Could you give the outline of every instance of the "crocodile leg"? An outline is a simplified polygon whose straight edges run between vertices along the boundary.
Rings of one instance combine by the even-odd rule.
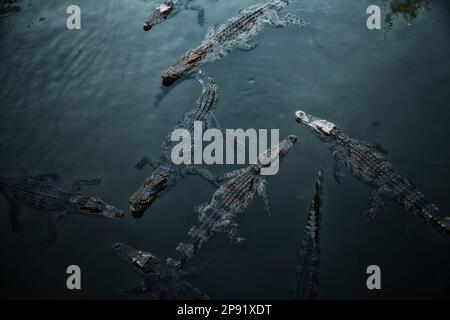
[[[284,27],[290,24],[297,25],[295,26],[302,27],[306,25],[306,24],[304,20],[301,17],[294,14],[288,13],[284,14],[280,16],[276,13],[270,17],[270,19],[269,24],[275,27]]]
[[[18,218],[20,211],[21,207],[19,202],[18,202],[16,198],[8,192],[7,191],[3,191],[2,193],[6,199],[10,207],[9,217],[11,226],[14,233],[17,234],[22,230],[23,226],[23,224],[19,222]]]
[[[181,169],[182,173],[182,175],[198,175],[204,179],[205,180],[209,182],[215,187],[221,186],[220,185],[217,177],[213,175],[210,171],[206,169],[198,168],[192,165],[187,165]]]
[[[369,198],[371,206],[371,208],[370,208],[365,211],[364,211],[363,215],[369,222],[377,217],[378,217],[381,212],[382,211],[386,210],[385,202],[384,200],[386,193],[387,195],[387,190],[379,189],[371,192]]]
[[[345,170],[346,166],[345,163],[345,159],[341,152],[338,150],[332,150],[333,157],[335,161],[335,165],[333,170],[333,174],[336,181],[336,182],[341,183],[343,178],[345,175]]]
[[[86,186],[99,185],[101,184],[102,180],[98,178],[94,178],[92,179],[87,179],[89,180],[83,179],[82,179],[74,181],[72,189],[73,194],[80,193],[82,186]]]
[[[233,222],[234,223],[229,224],[226,228],[227,235],[230,242],[232,244],[239,247],[242,247],[247,245],[247,240],[243,237],[240,236],[239,228],[237,223]]]
[[[263,178],[262,178],[257,182],[256,189],[258,194],[262,199],[263,200],[265,205],[265,209],[268,213],[270,216],[271,212],[271,203],[269,195],[268,197],[267,186],[267,180]]]
[[[257,48],[258,44],[255,42],[245,42],[240,45],[239,50],[245,52],[249,52]]]
[[[57,238],[57,231],[56,224],[64,218],[68,216],[67,212],[63,211],[64,212],[59,212],[52,215],[49,220],[48,223],[48,228],[49,234],[48,243],[51,245],[55,243]]]
[[[153,157],[151,156],[144,156],[140,161],[135,164],[135,168],[141,170],[147,165],[148,165],[154,168],[158,167],[159,163],[159,161]]]

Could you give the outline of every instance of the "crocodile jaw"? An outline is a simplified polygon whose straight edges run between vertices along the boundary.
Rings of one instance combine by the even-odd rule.
[[[131,197],[129,201],[131,205],[130,209],[135,217],[140,217],[151,205],[161,193],[167,186],[167,175],[161,172],[155,171],[143,184]]]

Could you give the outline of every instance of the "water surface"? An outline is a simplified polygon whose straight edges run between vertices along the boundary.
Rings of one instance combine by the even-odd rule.
[[[449,7],[446,1],[433,1],[428,10],[420,10],[413,21],[405,21],[401,14],[395,16],[391,29],[385,21],[380,32],[366,29],[366,7],[378,1],[349,1],[313,0],[292,2],[285,11],[300,15],[311,24],[307,27],[265,28],[255,40],[260,44],[251,52],[235,51],[225,58],[203,68],[217,81],[220,92],[216,115],[224,128],[279,128],[281,136],[296,134],[300,140],[285,159],[277,176],[269,177],[269,190],[272,200],[272,216],[266,215],[261,199],[256,199],[240,218],[242,232],[252,246],[244,250],[229,245],[224,235],[218,235],[206,246],[194,263],[208,260],[212,266],[191,281],[214,298],[287,298],[297,262],[302,232],[319,164],[325,171],[325,194],[322,227],[322,256],[319,299],[388,298],[450,298],[450,242],[395,204],[389,204],[387,212],[371,223],[366,223],[361,214],[368,206],[369,189],[349,175],[340,186],[333,180],[331,155],[324,144],[293,120],[294,111],[300,109],[335,122],[352,137],[383,143],[399,173],[409,178],[444,212],[449,212],[448,190],[450,155],[448,140],[450,62]],[[156,107],[154,103],[161,89],[160,74],[182,54],[200,43],[210,26],[223,23],[257,0],[223,1],[196,0],[206,11],[204,26],[198,26],[196,12],[184,11],[148,32],[142,32],[142,23],[159,1],[78,0],[82,13],[82,30],[70,31],[65,28],[67,1],[34,1],[21,1],[21,12],[0,18],[0,102],[0,170],[3,175],[23,174],[22,167],[32,174],[55,172],[64,176],[64,186],[69,189],[73,180],[80,178],[101,177],[103,185],[82,189],[124,209],[128,207],[128,198],[152,170],[136,171],[133,164],[144,154],[158,154],[164,137],[193,105],[201,90],[196,81],[186,81],[176,86]],[[120,222],[72,216],[60,222],[58,243],[50,247],[44,245],[49,214],[24,208],[19,219],[28,226],[21,235],[14,235],[9,227],[7,201],[0,196],[0,295],[5,298],[133,298],[116,289],[135,287],[139,279],[111,250],[112,241],[121,241],[164,258],[170,255],[194,222],[192,207],[210,200],[215,189],[197,177],[189,177],[157,201],[141,220],[134,219],[130,213]],[[67,291],[65,269],[70,263],[82,267],[82,292]],[[367,291],[365,269],[373,263],[382,268],[382,291]],[[211,168],[218,173],[236,168],[230,167]]]

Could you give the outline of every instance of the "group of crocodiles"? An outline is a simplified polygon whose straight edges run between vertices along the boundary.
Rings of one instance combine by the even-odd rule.
[[[267,191],[267,180],[260,172],[276,157],[283,159],[298,140],[295,135],[289,135],[277,145],[270,148],[259,156],[256,162],[245,168],[228,173],[221,177],[215,176],[206,169],[191,165],[175,165],[171,159],[171,151],[174,146],[169,134],[163,143],[159,159],[147,155],[135,165],[141,170],[148,164],[155,169],[130,198],[130,209],[134,216],[141,216],[162,193],[168,190],[187,175],[199,175],[217,188],[209,203],[202,204],[194,209],[197,221],[188,232],[185,241],[179,243],[171,257],[163,260],[147,252],[135,249],[124,243],[116,242],[113,246],[114,251],[134,269],[144,279],[133,292],[148,292],[153,299],[209,299],[207,295],[186,280],[187,276],[195,274],[201,268],[185,267],[216,233],[224,232],[232,245],[245,246],[247,241],[240,234],[237,218],[248,206],[253,199],[255,192],[264,200],[266,210],[270,211],[270,201]],[[396,200],[405,210],[420,218],[445,235],[450,235],[450,217],[446,216],[406,179],[399,175],[385,156],[386,151],[378,145],[351,138],[334,124],[301,111],[296,111],[294,120],[310,129],[329,147],[335,161],[334,178],[341,183],[345,167],[357,178],[373,188],[370,198],[371,208],[364,213],[371,218],[384,209],[386,200]],[[250,47],[248,40],[258,32],[266,22],[277,26],[302,20],[288,14],[281,18],[276,13],[289,3],[283,0],[272,0],[266,3],[250,7],[214,32],[210,32],[200,46],[188,52],[172,66],[162,74],[164,85],[171,85],[178,79],[189,76],[197,80],[202,86],[202,91],[193,109],[182,117],[175,129],[194,130],[194,122],[201,121],[204,129],[220,128],[215,116],[214,108],[218,97],[216,82],[201,71],[193,72],[192,69],[215,58],[219,51]],[[17,233],[22,228],[17,215],[22,206],[53,212],[48,225],[51,243],[56,240],[55,223],[71,214],[118,219],[124,216],[124,212],[93,196],[84,196],[80,193],[82,185],[98,185],[101,179],[75,180],[71,193],[63,191],[60,186],[60,177],[54,173],[35,176],[0,177],[0,189],[10,206],[10,219],[13,230]],[[323,195],[323,174],[320,168],[304,231],[299,261],[291,287],[290,299],[316,299],[318,295],[320,252],[320,226]],[[144,25],[144,29],[149,30],[156,24],[181,8],[196,10],[203,18],[203,10],[191,5],[189,0],[184,2],[169,0],[160,5]]]

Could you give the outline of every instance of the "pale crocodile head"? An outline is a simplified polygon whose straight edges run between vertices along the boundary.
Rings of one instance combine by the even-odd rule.
[[[335,140],[339,132],[339,128],[334,124],[326,120],[318,118],[308,114],[303,111],[297,111],[295,114],[297,122],[309,128],[318,136],[323,140],[328,141]]]
[[[284,157],[286,156],[292,146],[296,143],[298,139],[297,136],[293,135],[289,135],[289,136],[282,140],[278,145],[274,146],[258,156],[258,162],[264,166],[269,166],[274,159],[277,158],[280,160]],[[273,154],[274,152],[278,152],[274,155]]]
[[[121,210],[104,202],[103,200],[91,196],[87,196],[75,195],[70,198],[69,201],[76,209],[80,213],[87,216],[92,216],[97,217],[117,219],[124,217],[124,212]]]
[[[130,204],[131,204],[130,209],[135,217],[139,217],[143,215],[144,211],[149,208],[155,199],[166,189],[167,185],[168,177],[168,173],[162,170],[155,170],[151,176],[147,178],[137,191],[133,194],[129,200]]]
[[[165,267],[163,262],[153,255],[147,252],[135,249],[125,244],[120,242],[113,243],[113,249],[118,256],[123,260],[129,264],[138,273],[147,275],[151,274],[156,275],[160,274],[163,267]]]
[[[154,26],[164,20],[168,18],[168,16],[172,13],[175,8],[175,4],[172,0],[168,0],[158,6],[152,14],[144,23],[143,30],[148,31]]]
[[[163,85],[168,86],[172,85],[176,81],[187,73],[195,67],[201,64],[203,60],[211,50],[212,46],[212,42],[206,42],[199,46],[189,51],[174,64],[162,73]]]

